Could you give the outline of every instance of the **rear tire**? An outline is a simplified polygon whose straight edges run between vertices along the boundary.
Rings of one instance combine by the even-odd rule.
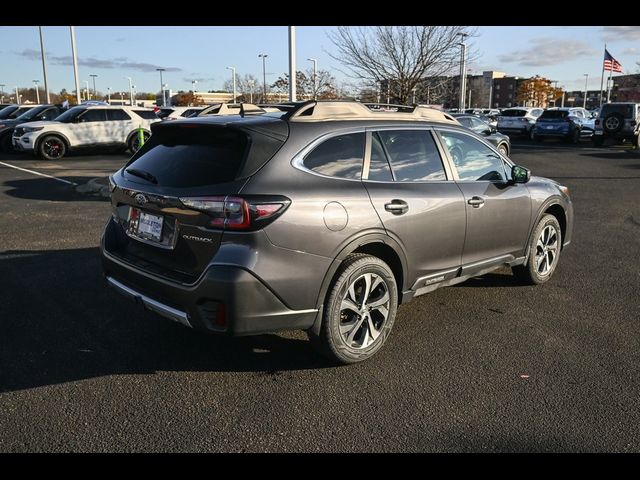
[[[39,143],[37,148],[39,156],[44,159],[49,161],[56,160],[63,158],[67,151],[67,147],[65,141],[60,137],[56,135],[46,135]]]
[[[535,285],[547,282],[553,274],[559,261],[562,244],[562,232],[558,221],[555,216],[546,213],[540,220],[533,232],[529,246],[529,251],[526,265],[521,265],[512,267],[513,275],[522,283],[528,285]]]
[[[347,257],[340,268],[335,279],[329,289],[325,300],[321,327],[318,336],[310,330],[307,333],[312,344],[318,351],[331,360],[343,364],[351,364],[363,361],[373,356],[385,343],[392,329],[397,310],[398,296],[395,278],[389,266],[379,258],[364,254],[352,254]]]
[[[133,154],[137,152],[141,145],[139,143],[138,133],[136,131],[135,133],[131,135],[128,144],[128,150]],[[144,143],[146,143],[150,137],[150,133],[145,131],[143,134],[144,138]]]

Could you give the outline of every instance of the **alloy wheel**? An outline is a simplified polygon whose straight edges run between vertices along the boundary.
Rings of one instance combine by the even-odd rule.
[[[543,230],[536,244],[535,266],[539,275],[544,276],[550,273],[557,257],[558,245],[558,235],[555,227],[551,225],[547,225]]]
[[[60,157],[63,151],[64,146],[61,140],[54,138],[52,138],[45,141],[43,148],[44,152],[51,158],[56,158]]]
[[[382,277],[374,273],[366,273],[359,276],[348,288],[341,303],[339,330],[343,340],[350,348],[363,349],[369,347],[378,339],[388,318],[390,298],[387,283]]]

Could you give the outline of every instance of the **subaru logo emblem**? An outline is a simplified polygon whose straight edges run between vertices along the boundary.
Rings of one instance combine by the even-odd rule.
[[[144,195],[139,193],[140,194],[135,195],[135,197],[134,197],[137,204],[141,206],[147,203],[148,200],[147,199]]]

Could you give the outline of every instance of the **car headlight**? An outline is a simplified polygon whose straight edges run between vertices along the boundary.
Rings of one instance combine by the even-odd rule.
[[[39,126],[41,127],[24,127],[24,133],[29,133],[42,130],[45,127]]]

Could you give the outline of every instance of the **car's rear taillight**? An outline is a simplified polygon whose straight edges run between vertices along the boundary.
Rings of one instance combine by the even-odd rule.
[[[209,227],[238,230],[251,230],[263,227],[283,213],[291,201],[285,197],[254,197],[246,198],[234,196],[213,196],[211,197],[183,197],[179,199],[185,207],[200,211],[209,215],[210,219]]]

